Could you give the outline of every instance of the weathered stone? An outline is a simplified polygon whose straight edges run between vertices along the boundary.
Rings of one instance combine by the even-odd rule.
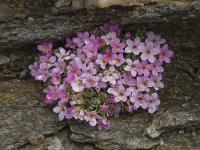
[[[0,65],[2,65],[6,64],[10,62],[10,59],[7,57],[3,55],[1,55],[0,58]]]

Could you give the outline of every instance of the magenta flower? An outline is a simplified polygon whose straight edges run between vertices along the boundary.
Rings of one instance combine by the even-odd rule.
[[[115,39],[116,41],[116,33],[114,32],[110,32],[100,38],[104,39],[107,45],[110,45],[112,41],[113,42]]]
[[[90,44],[89,44],[83,47],[83,50],[84,52],[88,58],[92,58],[93,56],[97,56],[97,52],[98,50],[92,43]]]
[[[136,67],[137,65],[137,71],[139,75],[149,76],[150,72],[149,73],[148,62],[146,61],[142,61],[141,63],[137,63]]]
[[[98,129],[101,130],[106,130],[110,128],[110,122],[106,119],[102,119],[98,124]]]
[[[146,47],[143,47],[141,51],[142,51],[141,59],[143,60],[147,60],[152,63],[155,62],[156,58],[155,59],[155,55],[159,54],[160,50],[157,48],[153,47],[153,44],[150,42],[146,44]]]
[[[114,54],[113,53],[112,60],[113,61],[110,61],[111,66],[112,65],[121,66],[125,61],[124,56],[123,58],[123,54],[118,54],[120,55]]]
[[[161,73],[160,75],[159,73],[157,76],[151,76],[151,81],[152,79],[153,86],[155,90],[159,90],[160,88],[164,88],[164,85],[162,81],[161,83],[162,77]]]
[[[157,109],[157,108],[160,104],[160,100],[158,98],[158,94],[157,93],[153,93],[152,95],[148,97],[147,101],[148,109],[149,113],[154,113]]]
[[[125,48],[125,53],[132,53],[136,55],[139,55],[142,49],[143,46],[144,48],[144,43],[140,42],[140,38],[138,37],[136,37],[134,41],[130,40],[131,39],[126,40],[126,44],[129,46]]]
[[[54,56],[49,57],[43,56],[41,56],[40,59],[41,62],[40,67],[42,69],[48,69],[53,66],[54,62],[56,61],[56,57]]]
[[[92,126],[96,126],[97,122],[96,118],[97,116],[97,112],[93,111],[89,112],[88,111],[84,117],[84,119],[88,122],[90,122],[88,123]]]
[[[160,45],[165,43],[167,41],[163,38],[161,38],[161,35],[154,34],[153,32],[148,32],[147,35],[147,40],[146,38],[145,43],[147,43],[151,42],[152,43],[154,47],[160,48]]]
[[[112,58],[112,54],[111,50],[107,48],[105,54],[104,53],[103,58],[106,62],[110,62]]]
[[[44,91],[46,94],[45,99],[48,105],[49,104],[53,102],[53,101],[58,99],[57,89],[54,87],[50,87],[45,91]]]
[[[126,62],[127,64],[124,68],[125,71],[129,71],[134,78],[137,74],[137,67],[136,66],[140,63],[139,60],[132,61],[131,59],[126,59]]]
[[[68,48],[72,48],[72,49],[76,47],[76,45],[71,38],[66,38],[66,42],[65,47]]]
[[[119,116],[119,112],[120,114],[121,108],[120,107],[114,104],[110,104],[109,106],[109,110],[108,115],[109,117],[114,116],[116,118],[120,117]]]
[[[101,105],[101,110],[105,112],[107,112],[109,108],[109,105],[105,104]]]
[[[126,38],[129,39],[130,39],[132,35],[131,36],[131,32],[126,32],[125,35]]]
[[[59,102],[58,105],[59,106],[54,107],[53,110],[55,113],[58,113],[59,120],[62,121],[66,116],[66,108],[63,104]]]
[[[174,54],[174,52],[170,50],[169,51],[169,47],[166,43],[160,50],[160,53],[159,60],[162,62],[170,63],[171,61],[171,59],[170,59]]]
[[[138,109],[139,107],[143,107],[141,108],[146,109],[148,105],[147,104],[146,99],[147,101],[147,96],[140,93],[136,96],[132,96],[130,99],[131,102],[134,103],[135,108]]]
[[[61,89],[59,93],[58,94],[59,99],[60,97],[60,101],[62,104],[68,102],[69,98],[69,94],[65,89]]]
[[[157,60],[153,63],[148,65],[149,70],[151,70],[153,75],[156,76],[160,73],[164,72],[164,68],[161,66],[162,64],[163,63],[158,60]]]
[[[123,53],[124,51],[124,49],[126,45],[124,42],[120,42],[120,39],[117,38],[110,43],[110,44],[112,48],[112,52],[115,53]]]
[[[47,42],[43,43],[37,46],[37,49],[43,53],[44,55],[48,55],[49,56],[50,55],[52,51],[53,45],[51,42]]]

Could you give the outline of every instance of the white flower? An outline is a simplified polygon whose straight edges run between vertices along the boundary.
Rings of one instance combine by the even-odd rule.
[[[71,83],[72,88],[75,92],[79,92],[83,91],[84,87],[84,83],[83,85],[82,81],[78,80]]]
[[[98,54],[97,58],[96,63],[99,64],[102,69],[105,69],[106,67],[107,62],[103,60],[103,55],[102,54]]]
[[[117,84],[116,83],[116,80],[120,78],[120,73],[118,73],[114,66],[112,66],[108,69],[110,70],[105,70],[103,74],[105,76],[102,78],[102,82],[109,82],[113,85]]]
[[[127,64],[124,68],[125,71],[130,71],[131,74],[134,78],[137,74],[137,70],[136,66],[139,62],[139,60],[135,60],[134,62],[130,59],[126,59],[126,61],[128,65]]]

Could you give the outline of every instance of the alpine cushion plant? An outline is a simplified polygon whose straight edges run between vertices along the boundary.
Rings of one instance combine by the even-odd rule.
[[[152,32],[148,32],[140,36],[130,32],[122,33],[119,27],[110,24],[106,24],[100,27],[101,31],[101,36],[96,36],[87,32],[78,32],[76,37],[66,39],[65,48],[61,47],[53,50],[53,43],[47,42],[38,45],[38,50],[41,51],[41,55],[38,60],[29,66],[32,75],[35,79],[46,83],[46,88],[44,89],[45,97],[45,103],[54,105],[53,111],[58,114],[58,117],[61,122],[64,119],[74,119],[87,122],[92,126],[98,126],[98,130],[108,129],[110,125],[108,118],[113,117],[118,117],[120,112],[126,111],[131,113],[136,111],[141,108],[146,110],[150,113],[154,113],[158,108],[160,101],[158,97],[157,91],[165,86],[162,82],[162,75],[164,72],[163,63],[171,63],[171,58],[173,54],[165,40],[159,35],[155,34]]]

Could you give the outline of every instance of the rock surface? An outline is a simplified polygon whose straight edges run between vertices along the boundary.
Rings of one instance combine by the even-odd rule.
[[[162,149],[199,150],[200,144],[200,54],[200,29],[200,4],[199,0],[194,1],[190,0],[136,0],[132,1],[128,0],[107,0],[109,1],[98,0],[0,0],[0,105],[0,145],[1,149],[14,149],[41,150],[45,149],[52,150],[96,150],[94,149],[113,150],[150,149],[157,150]],[[124,114],[120,118],[111,120],[111,129],[107,131],[98,131],[86,124],[82,124],[75,122],[58,122],[57,116],[52,112],[52,108],[44,106],[42,99],[42,85],[30,78],[28,71],[28,66],[33,60],[37,53],[35,49],[35,45],[44,40],[49,40],[54,41],[55,45],[63,44],[64,35],[70,35],[77,31],[90,30],[88,31],[97,32],[96,28],[104,22],[112,22],[121,26],[124,31],[135,31],[138,27],[143,29],[150,30],[160,33],[167,39],[175,53],[172,64],[166,65],[166,69],[164,77],[165,89],[159,93],[162,103],[158,112],[152,115],[142,111],[130,115]]]

